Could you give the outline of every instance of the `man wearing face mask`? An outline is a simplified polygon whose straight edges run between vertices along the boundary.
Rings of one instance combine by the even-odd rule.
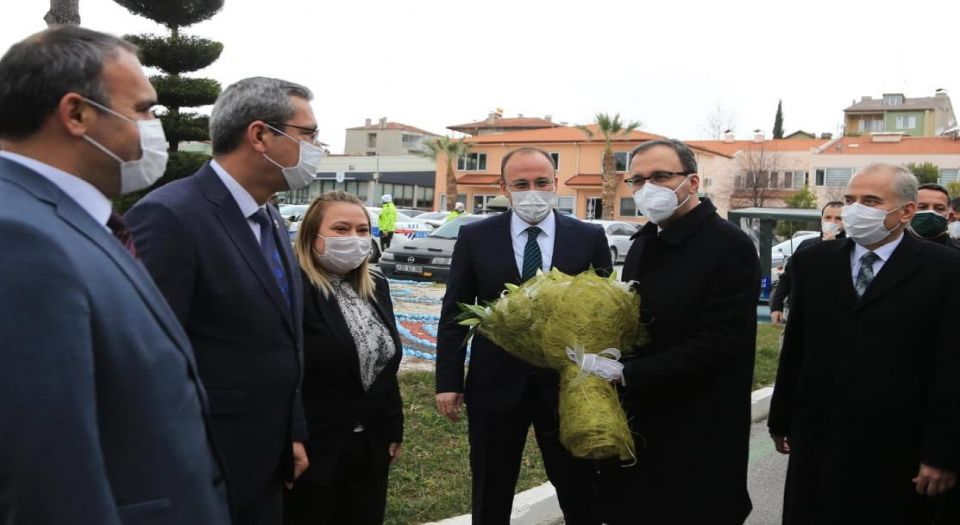
[[[800,251],[820,242],[846,238],[842,223],[841,212],[844,203],[840,201],[832,201],[823,206],[822,213],[821,234],[819,238],[803,240],[794,250],[794,255]],[[792,281],[792,275],[789,258],[770,298],[769,305],[771,313],[771,322],[779,324],[784,323],[784,303],[789,294]]]
[[[960,243],[951,237],[948,229],[949,205],[949,193],[944,187],[934,183],[919,185],[918,193],[917,212],[911,222],[910,228],[919,238],[960,250]]]
[[[462,227],[453,254],[439,325],[436,375],[437,407],[449,420],[458,421],[463,402],[467,405],[471,453],[473,524],[508,524],[524,445],[532,423],[548,477],[554,485],[567,524],[600,524],[594,498],[595,474],[589,462],[574,459],[558,442],[558,376],[554,370],[538,369],[506,353],[483,336],[477,334],[472,342],[469,372],[464,384],[466,328],[458,324],[459,304],[483,304],[499,297],[506,283],[520,284],[540,272],[554,268],[571,275],[593,269],[609,274],[612,266],[608,244],[602,229],[555,212],[556,173],[549,153],[535,148],[522,148],[509,152],[501,161],[501,191],[508,196],[513,210]]]
[[[151,113],[157,94],[144,74],[134,46],[118,38],[73,26],[60,26],[32,36],[10,48],[0,60],[0,241],[4,247],[0,254],[0,383],[3,393],[0,432],[0,523],[117,525],[146,523],[229,524],[230,514],[221,468],[209,429],[209,412],[188,337],[137,257],[122,219],[112,212],[110,199],[147,187],[164,173],[167,147],[159,121]]]
[[[186,329],[196,352],[200,375],[209,392],[214,429],[225,456],[239,524],[275,524],[281,520],[283,482],[293,480],[309,465],[302,443],[306,435],[300,392],[302,353],[302,286],[280,214],[268,201],[275,192],[304,188],[314,178],[323,150],[316,145],[317,123],[310,106],[311,93],[306,87],[279,79],[252,77],[229,86],[219,97],[209,117],[214,159],[194,175],[166,185],[148,195],[126,214],[142,259]]]
[[[917,179],[904,167],[875,162],[848,182],[842,219],[849,239],[815,246],[795,256],[791,316],[787,324],[768,425],[777,450],[790,455],[784,501],[784,523],[858,523],[887,524],[926,523],[936,498],[955,486],[960,457],[960,352],[955,345],[953,299],[960,294],[960,253],[903,233],[917,212]]]
[[[624,362],[622,400],[633,431],[638,435],[637,462],[631,466],[611,465],[601,469],[601,499],[605,522],[613,525],[643,523],[660,524],[741,524],[751,509],[746,483],[750,418],[750,402],[756,331],[756,307],[760,282],[759,263],[753,243],[738,227],[720,218],[710,200],[699,198],[700,180],[694,151],[677,140],[654,140],[639,145],[631,154],[629,177],[624,181],[633,189],[637,207],[649,221],[635,236],[623,267],[622,280],[635,281],[641,302],[641,318],[652,340]]]

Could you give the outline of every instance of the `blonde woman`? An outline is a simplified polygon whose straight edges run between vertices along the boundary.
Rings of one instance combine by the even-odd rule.
[[[294,484],[285,501],[285,521],[287,525],[310,524],[381,524],[384,517],[389,466],[399,457],[403,431],[403,417],[397,375],[402,350],[386,279],[370,268],[367,257],[371,244],[369,215],[357,196],[336,190],[321,195],[309,207],[300,226],[296,248],[304,285],[304,373],[302,395],[309,433],[306,445],[310,465]]]

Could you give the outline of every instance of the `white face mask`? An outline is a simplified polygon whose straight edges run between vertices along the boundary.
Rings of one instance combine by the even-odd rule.
[[[949,236],[954,239],[960,239],[960,221],[948,224]]]
[[[164,174],[168,158],[167,150],[168,146],[160,119],[142,120],[133,120],[94,101],[84,98],[85,101],[111,114],[136,125],[138,129],[140,145],[142,153],[141,158],[133,161],[125,161],[108,149],[85,134],[82,138],[90,143],[120,163],[121,171],[121,193],[124,194],[141,190],[151,186]]]
[[[268,124],[271,129],[292,140],[299,143],[299,160],[297,165],[289,167],[285,167],[275,161],[264,153],[263,156],[269,161],[280,168],[290,190],[298,190],[306,187],[313,181],[319,169],[320,161],[325,155],[325,150],[307,142],[299,140]]]
[[[676,193],[689,179],[688,175],[684,181],[673,190],[647,182],[642,188],[634,193],[634,199],[637,209],[653,223],[658,224],[670,218],[678,208],[684,205],[692,195],[690,192],[683,202],[679,202]]]
[[[833,222],[822,222],[821,229],[822,233],[837,236],[835,235],[839,234],[841,225]]]
[[[555,192],[551,191],[541,191],[532,190],[528,191],[519,191],[511,192],[512,208],[517,215],[526,222],[530,224],[538,224],[550,214],[555,206],[556,198]]]
[[[314,251],[317,261],[324,270],[334,274],[343,275],[359,267],[367,257],[371,247],[371,238],[358,236],[338,236],[324,237],[320,235],[317,236],[324,239],[324,250],[322,254]]]
[[[889,211],[873,207],[869,207],[859,203],[843,206],[842,219],[847,236],[861,246],[868,246],[878,243],[893,232],[884,226],[885,217],[903,207],[899,206]]]

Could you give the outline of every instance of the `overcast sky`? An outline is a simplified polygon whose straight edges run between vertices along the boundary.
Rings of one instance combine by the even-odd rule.
[[[246,76],[269,75],[303,83],[315,91],[314,110],[320,123],[321,139],[342,152],[345,129],[381,117],[445,134],[447,126],[485,118],[489,111],[501,107],[507,116],[552,116],[556,122],[589,123],[596,112],[618,112],[627,119],[643,121],[645,131],[686,139],[706,138],[703,124],[718,103],[735,114],[738,139],[747,137],[758,127],[770,136],[778,99],[783,99],[786,131],[836,132],[842,120],[842,110],[864,94],[878,97],[884,92],[902,92],[909,96],[930,96],[940,87],[960,98],[960,62],[957,58],[957,26],[960,4],[949,1],[888,2],[849,0],[691,2],[683,0],[659,2],[592,0],[581,2],[518,0],[416,0],[317,1],[313,0],[227,0],[221,13],[183,32],[219,40],[226,46],[220,60],[196,75],[215,78],[225,86]],[[79,0],[83,26],[116,34],[166,31],[162,26],[131,14],[111,0]],[[0,18],[0,50],[42,28],[48,2],[44,0],[4,1]]]

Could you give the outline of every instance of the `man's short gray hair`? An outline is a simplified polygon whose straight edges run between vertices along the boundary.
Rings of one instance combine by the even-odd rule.
[[[275,124],[283,123],[295,115],[295,107],[289,98],[294,96],[310,101],[314,95],[307,87],[288,81],[265,77],[251,77],[239,81],[229,86],[218,98],[211,113],[209,124],[214,154],[225,154],[234,151],[240,144],[249,124],[257,120]]]
[[[918,191],[919,183],[915,175],[907,168],[901,165],[881,162],[874,162],[867,165],[861,172],[853,176],[855,177],[860,174],[866,174],[878,171],[887,171],[893,175],[893,191],[900,205],[910,202],[916,202],[918,199]]]

